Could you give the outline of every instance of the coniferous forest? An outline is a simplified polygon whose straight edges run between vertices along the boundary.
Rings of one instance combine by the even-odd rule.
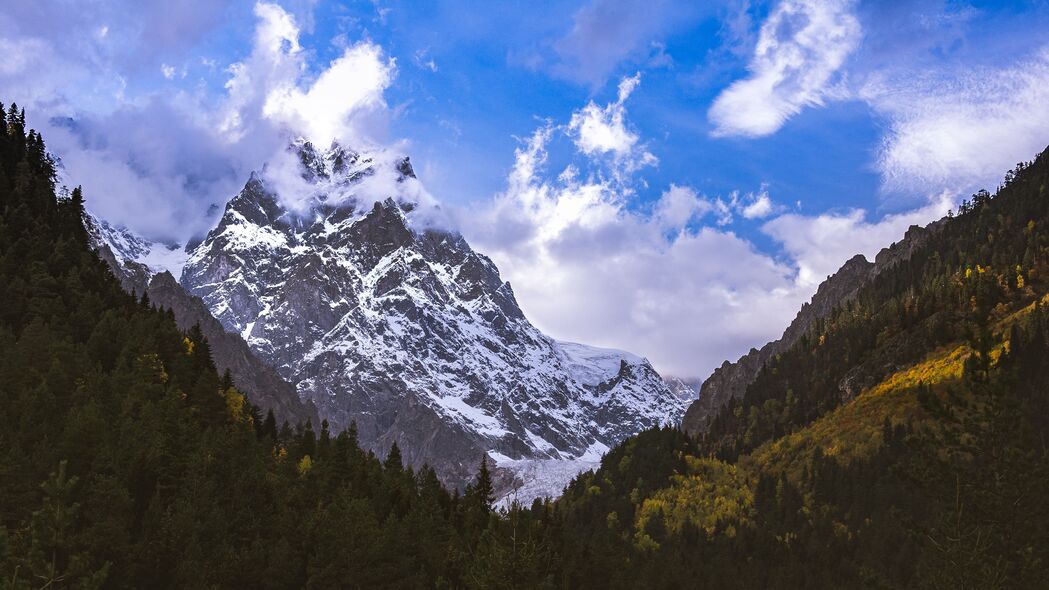
[[[476,480],[462,492],[444,489],[432,470],[406,468],[395,445],[384,458],[361,450],[353,428],[333,434],[326,424],[282,424],[257,409],[230,378],[217,372],[201,330],[179,331],[172,312],[125,292],[87,243],[82,190],[57,197],[55,165],[40,134],[26,129],[25,114],[12,103],[0,122],[0,588],[1040,588],[1049,584],[1049,342],[1049,152],[1010,171],[996,193],[978,192],[911,257],[885,272],[764,368],[742,397],[721,408],[704,435],[693,437],[671,427],[646,431],[609,451],[598,470],[577,476],[560,499],[494,510],[492,477],[480,457]],[[867,384],[853,396],[842,396],[839,385],[846,377]]]

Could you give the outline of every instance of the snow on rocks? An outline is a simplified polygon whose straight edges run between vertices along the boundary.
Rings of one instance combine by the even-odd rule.
[[[434,225],[433,203],[420,207],[421,192],[408,161],[352,152],[335,145],[323,154],[300,142],[301,158],[309,195],[281,195],[258,174],[228,204],[219,223],[189,255],[180,282],[205,303],[229,331],[243,334],[253,350],[296,386],[301,398],[313,401],[334,432],[356,423],[361,443],[382,455],[397,441],[407,462],[417,466],[429,463],[446,483],[462,487],[473,475],[482,454],[487,453],[510,477],[502,485],[522,495],[557,492],[574,474],[599,460],[602,451],[642,429],[679,421],[685,407],[646,360],[630,353],[556,341],[538,331],[523,315],[511,289],[488,258],[472,250],[462,236]],[[397,175],[396,183],[366,184],[385,174]],[[367,193],[377,185],[391,192],[388,198]]]

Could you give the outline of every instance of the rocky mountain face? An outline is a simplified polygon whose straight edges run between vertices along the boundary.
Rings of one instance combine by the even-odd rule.
[[[698,398],[700,388],[703,382],[702,379],[694,378],[686,378],[670,376],[664,376],[664,382],[673,394],[687,403],[690,403]]]
[[[128,292],[147,295],[153,304],[171,310],[180,329],[186,330],[197,324],[209,342],[215,364],[220,372],[229,370],[237,387],[246,393],[251,401],[264,411],[272,410],[279,422],[287,421],[293,424],[309,420],[318,421],[317,409],[310,403],[301,401],[293,385],[286,381],[271,367],[258,358],[239,335],[227,332],[198,297],[192,295],[182,287],[167,269],[167,265],[179,266],[186,256],[181,250],[146,240],[122,228],[116,228],[105,222],[89,215],[85,221],[91,245]]]
[[[678,422],[685,407],[646,360],[628,353],[556,341],[537,330],[522,313],[511,288],[488,258],[474,251],[460,234],[429,224],[435,208],[421,193],[408,160],[358,153],[337,146],[320,153],[306,142],[297,146],[303,184],[296,195],[279,194],[267,174],[254,175],[228,204],[218,225],[190,253],[180,283],[200,299],[228,332],[241,335],[255,354],[297,387],[298,395],[315,406],[334,432],[356,424],[361,444],[383,456],[396,441],[407,463],[432,465],[445,482],[459,487],[473,476],[484,453],[503,467],[517,471],[523,462],[592,458],[628,436],[650,426]]]
[[[753,349],[733,363],[726,360],[701,386],[698,399],[690,405],[682,421],[682,428],[693,434],[705,431],[708,419],[728,400],[742,396],[768,361],[785,351],[800,339],[817,320],[824,317],[856,296],[858,291],[880,274],[910,257],[912,253],[943,227],[942,219],[925,227],[911,226],[901,241],[881,250],[873,263],[859,254],[850,259],[835,273],[821,283],[811,301],[803,305],[780,339],[768,343],[759,349]],[[851,397],[853,385],[843,381],[843,397]]]
[[[118,228],[88,213],[84,221],[91,246],[103,261],[109,265],[111,271],[118,280],[125,291],[141,295],[146,289],[152,276],[160,269],[156,266],[152,267],[145,261],[149,256],[165,247],[140,237],[125,228]]]

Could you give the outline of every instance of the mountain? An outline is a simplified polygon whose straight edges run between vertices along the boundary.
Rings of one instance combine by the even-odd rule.
[[[706,431],[710,418],[730,400],[740,397],[768,363],[797,343],[818,321],[827,317],[831,312],[853,300],[861,289],[885,271],[908,259],[942,228],[944,221],[940,220],[923,227],[911,226],[901,241],[883,249],[876,255],[875,262],[871,263],[860,253],[850,259],[836,272],[820,284],[810,302],[803,304],[797,315],[778,340],[767,343],[759,349],[753,349],[733,363],[727,360],[702,383],[697,400],[690,405],[682,421],[682,429],[694,434]],[[850,397],[855,394],[855,385],[843,381],[841,385],[844,396]]]
[[[704,380],[696,378],[686,378],[670,376],[664,376],[664,381],[673,394],[679,398],[690,404],[698,398],[699,392]]]
[[[276,371],[258,358],[239,335],[228,332],[212,315],[200,299],[193,296],[180,285],[170,271],[179,269],[188,256],[181,249],[147,240],[124,228],[118,228],[90,214],[86,214],[84,220],[90,246],[108,266],[126,292],[147,295],[153,305],[171,310],[178,327],[187,331],[196,324],[208,340],[214,362],[220,373],[229,370],[238,388],[245,392],[250,400],[264,411],[272,410],[277,420],[295,424],[309,420],[319,422],[317,412],[311,403],[301,401],[292,385],[281,377]]]
[[[557,502],[570,540],[566,585],[600,587],[865,588],[1043,588],[1049,572],[1049,512],[1043,497],[1049,481],[1049,311],[1049,155],[1048,151],[1008,172],[995,195],[979,190],[953,214],[924,228],[910,228],[903,240],[881,251],[872,264],[857,256],[823,284],[781,340],[745,357],[755,363],[728,365],[702,387],[725,395],[702,424],[691,423],[694,436],[673,429],[649,430],[608,451],[597,468],[576,478]]]
[[[444,481],[459,487],[472,476],[482,455],[487,454],[501,466],[519,470],[521,460],[571,460],[592,456],[645,428],[678,421],[685,407],[646,360],[628,353],[556,341],[538,331],[521,312],[511,287],[488,258],[474,251],[462,236],[433,223],[441,210],[423,195],[408,160],[347,150],[337,145],[323,152],[303,141],[294,146],[301,176],[293,194],[278,194],[272,171],[254,175],[229,203],[216,227],[190,253],[180,283],[199,298],[230,333],[241,334],[253,351],[297,387],[300,398],[313,402],[336,433],[355,424],[361,444],[383,456],[396,442],[408,464],[433,466]]]

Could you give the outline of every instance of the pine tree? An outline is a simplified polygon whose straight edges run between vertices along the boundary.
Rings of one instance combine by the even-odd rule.
[[[480,465],[475,481],[468,489],[468,502],[485,513],[491,512],[495,500],[493,483],[487,463],[487,454],[483,454]]]
[[[223,373],[219,383],[219,387],[221,391],[225,391],[235,386],[234,384],[231,372],[228,367]]]
[[[78,185],[71,193],[66,205],[67,211],[66,215],[67,231],[70,235],[76,236],[82,244],[86,244],[87,240],[87,236],[83,224],[86,214],[82,187]]]
[[[40,588],[56,588],[60,586],[69,586],[92,589],[101,587],[106,580],[110,564],[106,563],[96,569],[91,567],[89,555],[81,551],[74,537],[81,504],[73,501],[74,493],[79,478],[67,476],[67,461],[60,461],[58,469],[40,486],[45,496],[43,507],[33,514],[30,532],[31,540],[27,562],[28,570],[37,581],[42,581]]]
[[[403,466],[402,455],[398,445],[396,441],[394,441],[391,446],[390,450],[382,466],[387,470],[396,472],[402,470]]]
[[[271,407],[267,412],[266,417],[260,429],[259,434],[260,437],[268,437],[272,442],[276,442],[278,438],[278,434],[275,416]]]

